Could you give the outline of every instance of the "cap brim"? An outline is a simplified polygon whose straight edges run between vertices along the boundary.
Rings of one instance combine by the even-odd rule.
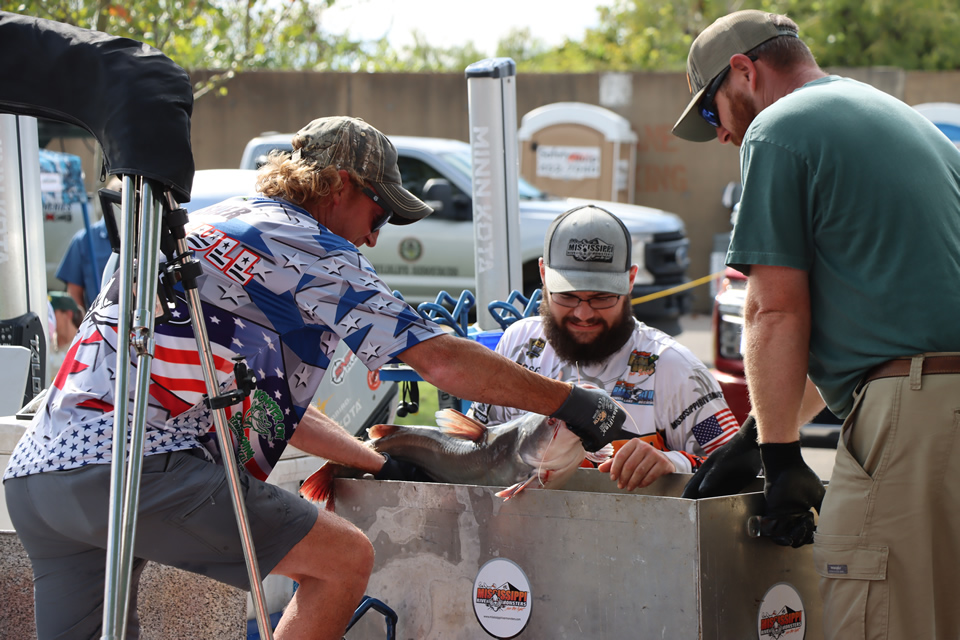
[[[384,183],[370,182],[371,186],[384,200],[393,213],[390,223],[396,225],[410,224],[418,221],[433,213],[433,209],[401,186],[393,183]]]
[[[625,295],[630,293],[630,271],[618,273],[572,270],[561,270],[545,267],[544,272],[545,285],[549,291],[557,293],[565,293],[577,291],[586,291],[608,293],[619,295]]]
[[[706,87],[705,87],[694,95],[672,130],[674,135],[692,142],[707,142],[717,138],[716,128],[705,121],[700,114],[698,106]]]

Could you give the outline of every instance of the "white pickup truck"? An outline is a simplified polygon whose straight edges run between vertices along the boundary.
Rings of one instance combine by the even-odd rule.
[[[386,282],[413,304],[435,300],[438,292],[444,290],[456,297],[465,289],[475,290],[474,238],[472,220],[470,145],[462,141],[424,137],[390,136],[399,154],[399,165],[405,188],[434,205],[435,213],[414,225],[404,226],[389,225],[381,231],[377,246],[363,251]],[[623,220],[633,237],[633,259],[640,267],[633,293],[634,298],[657,292],[686,282],[689,243],[682,220],[674,214],[646,207],[603,201],[594,203],[610,210]],[[520,178],[519,203],[524,293],[528,294],[540,286],[537,262],[543,251],[543,243],[548,225],[558,214],[588,201],[550,196]],[[636,316],[652,325],[674,334],[679,333],[678,317],[689,308],[689,294],[684,292],[663,297],[634,307]],[[256,169],[271,150],[290,150],[292,134],[265,134],[247,143],[239,168],[249,170]]]

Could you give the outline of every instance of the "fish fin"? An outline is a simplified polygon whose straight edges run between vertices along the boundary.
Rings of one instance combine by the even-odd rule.
[[[552,472],[547,471],[541,474],[534,473],[529,476],[525,481],[517,483],[496,493],[496,497],[502,497],[506,501],[515,496],[539,479],[541,484],[545,484],[548,480]]]
[[[326,503],[326,510],[334,512],[335,494],[334,496],[335,464],[327,462],[322,465],[317,471],[312,474],[304,481],[299,490],[300,495],[304,498],[318,504]]]
[[[377,424],[367,429],[367,434],[370,439],[377,439],[391,435],[400,429],[399,425],[385,424]]]
[[[487,430],[487,427],[474,419],[467,416],[458,411],[451,409],[444,409],[436,412],[436,416],[437,426],[447,435],[478,442],[483,438]]]
[[[599,464],[608,460],[614,455],[614,448],[612,444],[607,444],[596,452],[585,452],[585,457],[592,462]]]

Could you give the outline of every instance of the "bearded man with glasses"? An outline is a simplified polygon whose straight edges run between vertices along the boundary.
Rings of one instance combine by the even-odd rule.
[[[643,488],[667,473],[688,473],[699,468],[706,456],[736,434],[738,425],[711,373],[691,352],[668,335],[633,318],[630,294],[639,267],[631,261],[632,242],[628,230],[614,214],[593,205],[569,210],[557,218],[548,229],[540,271],[544,285],[539,317],[520,319],[507,329],[495,350],[524,367],[546,376],[576,384],[590,384],[605,390],[627,411],[627,419],[613,441],[616,454],[598,467],[623,489]],[[502,424],[520,415],[510,407],[476,403],[471,410],[473,417],[487,424]]]

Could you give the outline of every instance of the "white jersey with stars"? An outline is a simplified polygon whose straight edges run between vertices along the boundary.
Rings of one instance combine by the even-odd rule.
[[[225,410],[239,461],[255,478],[267,478],[311,401],[341,338],[371,371],[393,360],[407,348],[444,332],[396,297],[354,245],[322,226],[304,210],[281,200],[266,198],[234,198],[191,214],[187,229],[187,243],[202,266],[198,287],[220,390],[236,389],[233,358],[241,355],[257,379],[255,389],[245,400]],[[111,462],[117,356],[118,285],[115,279],[104,289],[85,318],[42,407],[15,448],[3,478]],[[172,320],[156,327],[144,446],[146,455],[204,447],[216,461],[220,458],[211,413],[202,402],[206,392],[195,338],[183,292],[179,290]],[[134,386],[131,381],[129,408],[133,409]]]
[[[681,473],[689,473],[699,467],[703,459],[737,432],[738,425],[723,396],[718,384],[702,362],[685,347],[663,332],[636,321],[636,329],[623,347],[600,364],[581,366],[561,360],[547,341],[540,316],[518,320],[507,329],[497,346],[496,351],[524,367],[548,377],[580,385],[590,384],[605,390],[628,411],[624,428],[663,451]],[[523,413],[513,408],[476,403],[471,410],[474,417],[487,424],[500,424],[508,421]]]

